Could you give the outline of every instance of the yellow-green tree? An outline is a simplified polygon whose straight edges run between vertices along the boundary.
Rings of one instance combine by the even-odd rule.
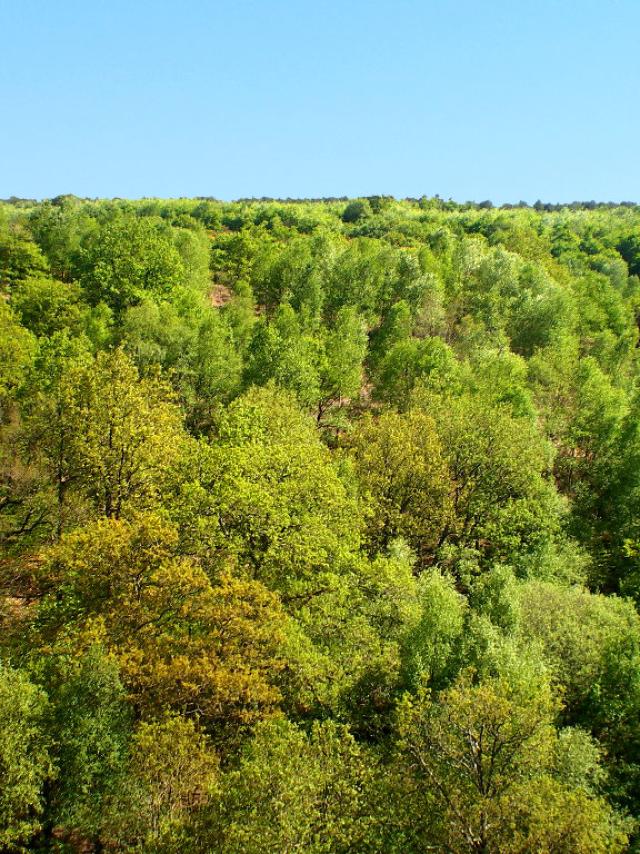
[[[21,672],[0,663],[0,847],[6,851],[21,851],[39,828],[42,811],[42,789],[45,783],[54,773],[48,750],[48,737],[45,732],[44,719],[46,708],[46,695]]]
[[[327,449],[321,442],[313,420],[302,413],[288,394],[270,386],[264,389],[255,389],[233,402],[218,420],[217,438],[209,443],[201,443],[191,462],[192,481],[184,487],[173,511],[182,526],[185,549],[205,555],[233,554],[250,575],[286,597],[305,596],[324,587],[326,575],[340,574],[358,550],[361,519],[358,506]]]
[[[225,851],[229,854],[275,854],[303,851],[313,854],[370,850],[367,844],[373,825],[366,798],[374,764],[346,728],[329,721],[314,724],[309,734],[286,721],[275,721],[261,725],[254,738],[244,748],[238,768],[226,775],[222,782],[221,800],[208,812],[204,812],[193,834],[193,850]]]
[[[140,377],[136,368],[121,350],[99,353],[94,361],[86,353],[65,345],[60,353],[51,353],[51,359],[43,361],[40,371],[47,377],[42,391],[35,390],[26,412],[25,433],[34,455],[41,458],[57,491],[58,519],[63,520],[68,502],[74,498],[88,499],[94,513],[117,519],[128,510],[157,505],[168,488],[184,442],[180,413],[169,385],[157,376]]]
[[[485,854],[503,852],[549,851],[578,854],[623,851],[628,843],[624,827],[604,800],[591,793],[585,781],[567,783],[556,771],[558,737],[553,723],[558,707],[547,684],[495,678],[476,684],[466,676],[434,698],[425,690],[414,699],[407,697],[400,706],[398,722],[401,750],[414,786],[423,799],[424,811],[432,811],[434,841],[445,851]]]
[[[280,654],[284,618],[276,599],[258,582],[237,578],[223,570],[214,584],[196,561],[175,555],[179,537],[174,528],[156,515],[144,514],[131,521],[104,519],[66,536],[50,550],[40,572],[41,584],[52,591],[41,604],[36,627],[44,644],[65,626],[97,623],[104,628],[104,644],[118,662],[122,679],[138,712],[148,718],[168,709],[200,718],[205,725],[221,737],[272,713],[280,697],[273,683],[282,665]]]
[[[219,765],[218,758],[209,738],[199,730],[193,720],[170,715],[155,721],[140,723],[133,734],[127,766],[114,797],[102,816],[101,840],[108,846],[115,846],[120,850],[140,852],[152,850],[176,851],[182,850],[180,840],[184,827],[208,802],[216,792],[219,778]]]
[[[407,540],[423,563],[428,562],[440,544],[449,523],[453,507],[448,469],[434,421],[429,415],[417,411],[404,415],[385,413],[376,419],[365,418],[354,431],[351,441],[356,467],[362,490],[369,502],[369,514],[367,526],[367,538],[370,551],[375,552],[386,549],[395,538],[402,537]]]

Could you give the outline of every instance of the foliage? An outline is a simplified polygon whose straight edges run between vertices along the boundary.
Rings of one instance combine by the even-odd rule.
[[[42,787],[52,775],[52,766],[48,750],[48,737],[43,726],[46,707],[46,695],[21,672],[0,663],[0,845],[6,850],[19,850],[39,828],[39,823],[42,812]]]
[[[343,852],[362,849],[370,832],[366,793],[373,769],[364,749],[359,746],[347,730],[330,722],[314,724],[309,735],[282,720],[261,727],[243,754],[237,768],[229,772],[224,780],[221,800],[200,828],[199,848],[247,853],[294,851],[323,852]]]
[[[548,687],[512,685],[499,680],[486,681],[479,686],[463,679],[433,701],[426,692],[413,701],[406,699],[399,711],[400,747],[426,801],[435,811],[444,849],[456,852],[551,850],[581,852],[623,850],[626,842],[624,831],[618,827],[605,802],[584,792],[580,787],[570,788],[553,777],[554,732],[552,722],[555,707]]]
[[[132,736],[130,753],[125,775],[103,818],[104,834],[111,844],[128,851],[143,851],[175,848],[180,842],[182,828],[192,815],[203,808],[216,790],[219,772],[218,758],[208,738],[198,731],[193,721],[176,716],[168,716],[158,721],[140,723]]]
[[[439,545],[448,523],[452,508],[447,467],[433,419],[420,411],[405,415],[386,413],[376,420],[366,419],[362,421],[352,438],[356,470],[368,499],[371,513],[368,528],[368,541],[371,552],[384,551],[396,537],[405,538],[423,561],[427,562]]]
[[[640,417],[638,354],[640,306],[640,208],[632,204],[494,205],[379,196],[316,200],[87,200],[68,195],[50,201],[0,201],[0,848],[10,851],[311,852],[612,852],[638,849],[640,805]]]

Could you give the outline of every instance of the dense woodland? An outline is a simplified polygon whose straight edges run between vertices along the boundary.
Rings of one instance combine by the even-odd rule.
[[[0,205],[0,851],[270,854],[414,854],[418,852],[592,854],[640,849],[640,370],[640,208],[633,205],[509,206],[374,197],[347,201],[83,200],[68,196],[41,203],[15,199]]]

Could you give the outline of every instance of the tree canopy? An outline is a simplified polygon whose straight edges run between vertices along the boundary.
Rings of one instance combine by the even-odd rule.
[[[86,200],[63,195],[51,201],[0,201],[0,848],[9,852],[78,852],[394,854],[515,854],[637,851],[640,844],[640,413],[639,405],[640,209],[634,205],[506,206],[373,196],[357,199],[216,201],[212,199]]]

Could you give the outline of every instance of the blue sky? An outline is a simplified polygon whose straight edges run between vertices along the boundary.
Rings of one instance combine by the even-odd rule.
[[[504,201],[640,200],[640,52],[640,0],[428,0],[295,2],[291,0],[184,0],[180,3],[142,0],[0,0],[0,196],[48,197],[68,192],[89,196],[213,196],[224,199],[252,196],[296,197],[387,193],[400,197],[438,194],[444,198]]]

